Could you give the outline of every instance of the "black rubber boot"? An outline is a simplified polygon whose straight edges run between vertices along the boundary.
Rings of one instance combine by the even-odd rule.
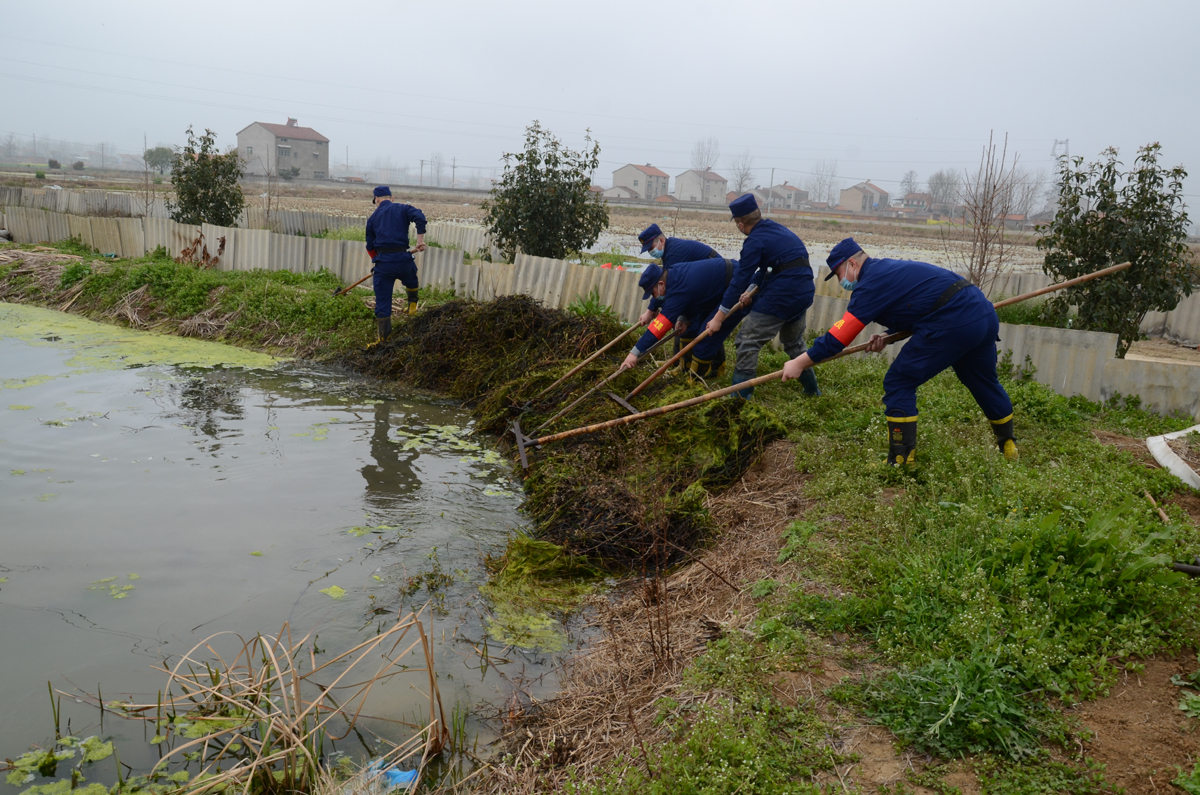
[[[719,377],[723,375],[725,371],[725,356],[722,350],[716,358],[709,360],[692,357],[689,367],[690,372],[701,378],[707,379],[713,377]]]
[[[894,466],[915,463],[915,450],[917,439],[917,417],[896,418],[887,417],[889,442],[888,463]]]
[[[812,368],[809,368],[804,370],[799,379],[806,395],[814,397],[822,395]]]
[[[998,447],[1005,458],[1010,461],[1015,461],[1019,459],[1019,455],[1013,430],[1013,417],[1011,414],[1000,420],[989,421],[995,435]]]
[[[391,316],[383,318],[377,318],[378,334],[379,342],[382,343],[387,339],[391,332]]]
[[[690,370],[693,359],[692,353],[688,352],[681,357],[677,365],[681,372],[686,373]],[[691,343],[694,338],[682,338],[676,337],[675,353],[677,354],[683,347]]]
[[[744,400],[748,400],[752,398],[756,387],[748,387],[731,393]],[[748,376],[739,373],[735,370],[732,375],[731,380],[731,385],[736,385],[751,380],[754,376]]]
[[[418,299],[419,294],[418,290],[406,290],[408,303],[407,310],[407,315],[414,315],[417,313]]]

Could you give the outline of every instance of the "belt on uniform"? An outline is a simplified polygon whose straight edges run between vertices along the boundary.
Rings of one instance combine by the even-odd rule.
[[[380,254],[408,252],[408,246],[386,246],[376,248],[375,251]]]
[[[808,256],[803,256],[794,260],[784,263],[767,267],[766,271],[768,275],[777,275],[786,271],[799,267],[810,267],[810,262]]]
[[[731,281],[734,270],[733,264],[730,259],[726,258],[724,261],[725,267],[725,281],[727,287]]]
[[[953,296],[966,287],[970,286],[972,283],[969,279],[961,278],[949,287],[942,293],[929,311],[925,313],[922,317],[927,317],[940,309],[948,303]]]

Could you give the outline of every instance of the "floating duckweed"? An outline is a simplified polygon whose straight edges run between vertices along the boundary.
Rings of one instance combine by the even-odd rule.
[[[56,493],[46,493],[39,495],[38,500],[41,501],[46,502],[58,496]]]
[[[8,407],[9,410],[29,410],[35,408],[31,405],[17,404],[10,404]]]
[[[320,590],[319,592],[327,595],[336,600],[339,600],[343,598],[347,592],[342,588],[336,585]]]
[[[16,476],[22,476],[26,474],[26,471],[22,469],[11,469],[11,475]]]
[[[251,551],[253,552],[249,553],[251,556],[262,557],[263,553],[260,551]]]

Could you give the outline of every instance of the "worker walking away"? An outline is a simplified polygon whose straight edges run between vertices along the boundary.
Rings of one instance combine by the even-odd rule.
[[[674,265],[685,262],[692,262],[712,258],[720,258],[720,254],[707,245],[699,241],[665,236],[657,224],[652,224],[637,236],[642,245],[641,253],[649,253],[652,258],[661,260],[662,270],[670,270]],[[652,296],[648,307],[639,320],[642,325],[649,323],[658,313],[662,305],[661,299]]]
[[[761,348],[778,334],[789,357],[795,358],[805,351],[804,334],[807,309],[812,305],[815,287],[806,247],[800,238],[788,228],[769,219],[762,219],[754,194],[744,194],[728,205],[735,225],[746,238],[742,246],[739,264],[715,314],[706,325],[712,334],[719,332],[739,299],[752,301],[751,310],[746,316],[736,339],[736,358],[732,381],[733,385],[753,379],[756,375]],[[820,391],[814,374],[806,369],[800,378],[806,395],[819,396]],[[734,393],[748,400],[753,393],[753,386]],[[751,297],[746,292],[751,284],[758,285],[758,293]]]
[[[375,315],[378,327],[378,345],[390,336],[394,281],[399,280],[407,290],[407,312],[411,315],[416,313],[419,283],[415,260],[409,250],[409,225],[414,222],[417,233],[417,242],[414,252],[425,251],[426,218],[421,210],[411,205],[393,202],[390,187],[380,185],[373,190],[373,204],[377,207],[366,222],[366,247],[373,263],[373,284],[375,296]]]
[[[674,327],[680,337],[690,340],[703,330],[707,321],[715,314],[737,267],[737,262],[721,258],[707,258],[698,261],[677,263],[667,271],[655,263],[647,267],[640,276],[639,283],[644,292],[643,299],[655,297],[662,301],[662,307],[622,364],[622,369],[633,367],[642,356]],[[702,378],[723,374],[725,361],[724,341],[748,312],[748,307],[731,315],[719,332],[700,341],[692,351],[689,370]],[[702,321],[690,323],[691,337],[687,336],[690,326],[684,317]]]
[[[950,366],[971,393],[991,424],[999,449],[1007,460],[1017,460],[1011,400],[998,380],[996,372],[999,321],[994,308],[979,288],[948,270],[923,262],[869,258],[851,237],[835,246],[826,260],[831,272],[826,278],[839,277],[843,287],[852,292],[846,314],[805,353],[784,365],[783,380],[799,377],[811,366],[841,351],[868,323],[877,322],[893,331],[912,330],[912,334],[891,365],[883,381],[889,443],[888,461],[894,465],[914,462],[917,434],[916,388]],[[885,347],[884,334],[874,334],[869,341],[868,350],[879,352]]]

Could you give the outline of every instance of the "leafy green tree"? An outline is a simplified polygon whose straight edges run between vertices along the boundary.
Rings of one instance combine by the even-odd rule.
[[[167,147],[159,146],[145,151],[144,156],[147,165],[152,169],[157,170],[159,174],[164,174],[166,170],[171,168],[173,161],[174,154],[171,149]]]
[[[173,153],[171,166],[177,201],[168,205],[173,220],[180,223],[196,224],[207,223],[222,226],[234,226],[246,201],[237,180],[242,176],[242,162],[236,150],[221,155],[215,146],[215,132],[206,129],[205,134],[196,138],[190,126],[187,131],[188,145]]]
[[[528,255],[559,258],[592,245],[609,222],[607,206],[600,195],[590,190],[592,176],[599,164],[600,145],[587,134],[583,151],[574,151],[566,147],[536,120],[526,130],[525,151],[504,154],[504,172],[485,204],[485,224],[505,258],[511,260],[518,248]]]
[[[1058,293],[1047,308],[1051,313],[1063,316],[1071,305],[1078,309],[1076,327],[1115,333],[1119,335],[1117,355],[1123,358],[1139,335],[1140,324],[1149,311],[1170,311],[1198,285],[1200,273],[1185,242],[1189,221],[1182,194],[1186,172],[1182,166],[1169,169],[1159,166],[1160,144],[1154,143],[1140,148],[1133,168],[1124,172],[1116,148],[1105,149],[1099,161],[1084,165],[1083,158],[1061,159],[1058,183],[1058,208],[1054,220],[1044,228],[1036,246],[1046,252],[1043,270],[1057,280],[1072,278],[1129,260],[1131,268]]]

